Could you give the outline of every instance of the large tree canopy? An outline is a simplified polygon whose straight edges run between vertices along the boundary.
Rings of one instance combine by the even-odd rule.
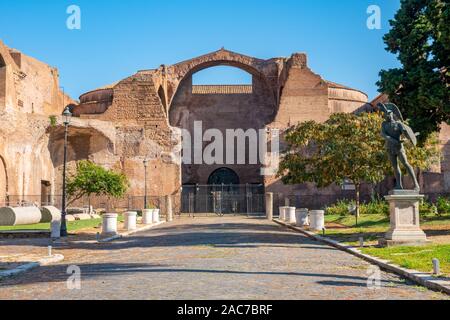
[[[379,91],[387,94],[391,102],[397,104],[405,117],[410,119],[410,124],[415,131],[422,132],[419,138],[422,144],[431,133],[438,131],[442,122],[450,123],[449,69],[450,47],[450,6],[448,0],[401,0],[401,6],[394,19],[390,21],[391,29],[383,38],[387,46],[386,50],[397,55],[402,67],[393,69],[380,71]]]
[[[104,195],[109,197],[118,198],[122,197],[128,189],[128,181],[125,175],[121,173],[118,173],[112,170],[108,170],[90,161],[81,161],[77,163],[77,170],[69,178],[67,182],[67,190],[69,198],[70,199],[68,205],[85,196],[98,195]]]

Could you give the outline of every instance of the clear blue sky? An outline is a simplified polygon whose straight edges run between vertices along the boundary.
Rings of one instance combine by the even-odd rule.
[[[330,80],[363,90],[372,98],[377,95],[376,83],[380,69],[398,66],[395,56],[385,52],[382,37],[388,30],[388,23],[399,7],[399,0],[271,0],[211,1],[203,0],[108,0],[0,0],[0,38],[9,46],[18,49],[59,69],[61,84],[72,97],[77,98],[82,93],[127,77],[138,70],[156,68],[161,64],[171,64],[217,50],[223,46],[230,50],[264,59],[280,56],[289,56],[294,52],[307,52],[309,59],[309,64],[313,71]],[[72,3],[82,8],[82,30],[70,30],[66,28],[66,9]],[[370,30],[366,27],[367,7],[372,4],[380,5],[382,16],[382,30]],[[197,82],[202,83],[226,83],[235,73],[209,71],[199,76]]]

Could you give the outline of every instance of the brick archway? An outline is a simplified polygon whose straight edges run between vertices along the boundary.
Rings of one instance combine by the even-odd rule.
[[[190,77],[194,74],[202,70],[218,66],[228,66],[237,68],[247,72],[253,76],[263,81],[267,86],[271,94],[274,109],[276,106],[278,87],[278,66],[274,61],[268,60],[264,60],[244,55],[227,50],[223,49],[217,51],[170,66],[165,69],[165,73],[167,74],[171,89],[168,98],[168,109],[170,109],[180,86],[184,80]]]
[[[240,180],[238,175],[234,170],[224,167],[217,169],[212,172],[208,179],[208,184],[211,185],[218,185],[222,184],[231,185],[238,185],[240,184]]]

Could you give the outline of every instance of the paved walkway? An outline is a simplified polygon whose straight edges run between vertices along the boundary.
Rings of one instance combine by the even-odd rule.
[[[182,219],[116,242],[103,244],[73,244],[68,248],[55,249],[54,253],[63,253],[67,259],[58,265],[38,269],[16,278],[0,281],[0,299],[447,299],[447,296],[418,287],[394,275],[382,272],[381,289],[371,290],[367,288],[367,271],[369,264],[353,256],[317,242],[265,220],[235,217]],[[68,290],[66,283],[68,276],[66,272],[69,265],[78,265],[81,269],[81,290]],[[16,242],[18,251],[27,242]],[[38,246],[45,250],[47,243],[41,242]]]

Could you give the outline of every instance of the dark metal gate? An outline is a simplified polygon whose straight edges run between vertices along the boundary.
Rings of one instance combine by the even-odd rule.
[[[181,204],[181,213],[186,213],[193,214],[198,213],[223,215],[227,214],[263,215],[265,211],[264,192],[264,186],[260,184],[234,185],[229,185],[223,184],[217,185],[213,184],[211,185],[184,185],[182,189]]]

